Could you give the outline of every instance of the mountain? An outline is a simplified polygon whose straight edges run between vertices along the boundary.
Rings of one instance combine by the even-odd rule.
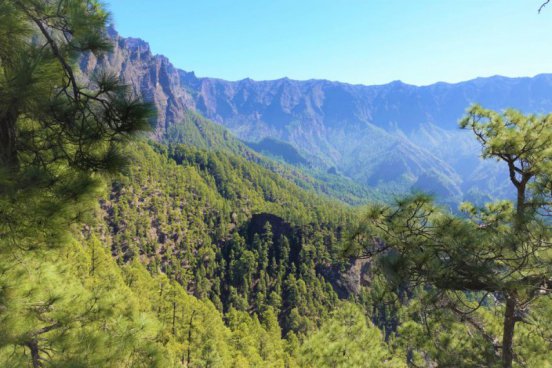
[[[311,166],[340,173],[359,183],[394,193],[420,189],[431,191],[454,203],[464,198],[471,192],[491,189],[494,195],[504,195],[501,182],[491,188],[486,187],[485,183],[499,180],[498,169],[491,164],[481,162],[478,157],[479,147],[471,135],[458,129],[457,122],[470,104],[477,102],[486,107],[500,110],[509,107],[536,113],[552,110],[552,75],[543,74],[532,78],[509,78],[497,76],[453,84],[441,83],[419,87],[396,81],[385,85],[367,86],[319,80],[297,81],[285,78],[272,81],[255,81],[248,79],[233,82],[212,78],[199,78],[192,72],[185,72],[174,67],[166,57],[152,54],[148,44],[140,39],[120,37],[112,27],[109,32],[115,43],[114,51],[98,60],[90,55],[80,60],[81,69],[88,75],[104,67],[113,70],[130,83],[146,99],[154,102],[158,110],[156,137],[161,140],[170,128],[184,119],[187,111],[194,111],[224,126],[252,147],[266,146],[269,141],[290,144],[285,150],[294,149],[295,159],[308,161]]]

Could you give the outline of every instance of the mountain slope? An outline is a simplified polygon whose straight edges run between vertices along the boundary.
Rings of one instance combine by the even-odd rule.
[[[368,201],[385,200],[385,194],[368,188],[357,183],[352,180],[337,173],[328,173],[324,170],[306,166],[307,162],[291,145],[281,142],[275,142],[262,144],[246,144],[238,139],[225,128],[210,121],[191,111],[186,111],[182,120],[168,128],[160,140],[167,144],[184,144],[203,149],[235,155],[260,165],[266,169],[294,183],[300,187],[353,205],[363,204]],[[283,151],[288,160],[293,159],[303,166],[299,169],[280,159]],[[265,154],[275,159],[265,158]]]
[[[391,350],[380,331],[356,305],[342,300],[356,293],[354,275],[340,274],[350,263],[339,256],[340,243],[344,238],[344,228],[355,218],[354,212],[347,206],[319,197],[255,163],[228,152],[214,152],[183,145],[165,146],[157,143],[131,142],[123,148],[130,162],[126,170],[97,188],[91,195],[100,204],[80,203],[78,219],[85,223],[62,223],[71,229],[52,246],[47,243],[35,248],[23,248],[9,236],[1,239],[0,275],[2,310],[0,316],[0,367],[12,368],[33,366],[58,367],[311,367],[328,352],[334,336],[325,333],[330,329],[355,329],[355,337],[363,344],[353,344],[352,337],[344,336],[339,340],[348,355],[339,357],[346,367],[358,361],[368,361],[377,366],[393,361],[393,367],[405,367],[403,356]],[[25,343],[37,330],[40,337]],[[341,319],[343,307],[348,320]],[[17,209],[22,203],[11,203]]]
[[[255,143],[252,142],[248,143],[248,146],[257,151],[262,153],[262,154],[282,160],[293,165],[308,165],[308,161],[300,154],[296,148],[288,143],[268,137],[260,141]]]
[[[347,262],[339,257],[339,245],[344,239],[343,228],[354,221],[356,215],[350,208],[308,192],[257,164],[227,153],[207,151],[183,145],[170,147],[156,144],[151,146],[142,143],[129,146],[127,153],[133,163],[129,172],[113,183],[110,194],[102,202],[104,221],[97,230],[101,239],[110,246],[113,256],[122,264],[138,259],[153,273],[162,272],[182,285],[191,294],[201,299],[210,299],[219,310],[226,312],[235,309],[264,315],[269,309],[277,315],[284,332],[305,333],[313,329],[337,302],[338,292],[346,296],[348,290],[338,286],[345,283],[340,274],[331,271],[347,267]],[[289,314],[295,309],[298,315]]]
[[[148,100],[154,102],[158,110],[156,136],[160,140],[170,128],[184,119],[187,111],[194,111],[226,127],[240,139],[255,144],[267,138],[290,144],[311,165],[326,170],[331,168],[360,183],[393,192],[401,192],[418,188],[421,183],[428,183],[427,188],[446,188],[440,194],[448,199],[460,199],[471,190],[481,190],[485,181],[494,180],[493,170],[481,170],[478,156],[479,148],[470,136],[458,130],[457,122],[469,105],[476,102],[493,109],[515,107],[527,112],[542,112],[552,110],[552,75],[540,75],[533,78],[512,78],[498,77],[482,78],[455,84],[440,83],[419,87],[397,82],[375,86],[354,85],[322,80],[297,81],[286,79],[259,82],[249,79],[233,82],[210,78],[198,78],[192,73],[176,69],[166,57],[152,54],[147,43],[138,39],[122,38],[112,28],[109,32],[115,43],[114,51],[99,60],[90,55],[80,60],[81,69],[89,75],[103,68],[115,71]],[[481,172],[489,172],[488,176],[482,179]],[[443,186],[443,181],[437,178],[446,178],[447,185]]]

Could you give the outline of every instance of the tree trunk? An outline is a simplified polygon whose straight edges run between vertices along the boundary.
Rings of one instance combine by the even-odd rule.
[[[192,340],[193,324],[193,320],[196,312],[195,309],[193,309],[190,318],[188,334],[188,345],[187,350],[186,367],[189,367],[191,362],[191,346]]]
[[[515,316],[516,301],[514,297],[507,295],[506,298],[506,307],[504,316],[503,333],[502,352],[503,368],[511,368],[513,360],[513,341],[515,325],[516,321]]]
[[[516,213],[514,227],[517,232],[522,230],[522,224],[524,223],[526,214],[526,188],[527,184],[532,177],[532,176],[523,174],[521,180],[518,187],[517,185],[517,194]]]
[[[172,335],[175,336],[175,331],[176,313],[176,302],[174,299],[172,304],[173,308],[172,321]],[[174,298],[174,296],[172,297]]]
[[[39,353],[39,348],[36,339],[32,340],[26,344],[29,348],[31,353],[32,363],[33,368],[39,368],[43,367]]]
[[[18,164],[16,142],[16,132],[17,112],[14,108],[10,108],[6,111],[0,111],[0,165],[5,168],[10,169],[16,169]]]

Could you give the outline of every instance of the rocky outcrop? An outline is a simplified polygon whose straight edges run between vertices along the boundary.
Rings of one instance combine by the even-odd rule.
[[[372,282],[373,263],[371,259],[351,259],[345,271],[336,267],[317,267],[317,271],[329,281],[335,291],[341,299],[348,299],[359,295],[363,287],[370,287]]]

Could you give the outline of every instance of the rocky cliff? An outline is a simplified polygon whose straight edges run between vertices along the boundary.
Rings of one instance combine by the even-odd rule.
[[[140,39],[134,38],[122,38],[113,28],[109,28],[109,34],[113,41],[113,48],[112,52],[97,58],[93,54],[88,54],[80,60],[80,68],[87,75],[92,75],[103,70],[108,70],[117,74],[146,100],[154,103],[157,110],[157,117],[154,122],[156,126],[156,135],[159,139],[169,126],[181,121],[186,110],[194,105],[194,100],[180,80],[181,71],[175,68],[165,56],[152,54],[148,43]]]

